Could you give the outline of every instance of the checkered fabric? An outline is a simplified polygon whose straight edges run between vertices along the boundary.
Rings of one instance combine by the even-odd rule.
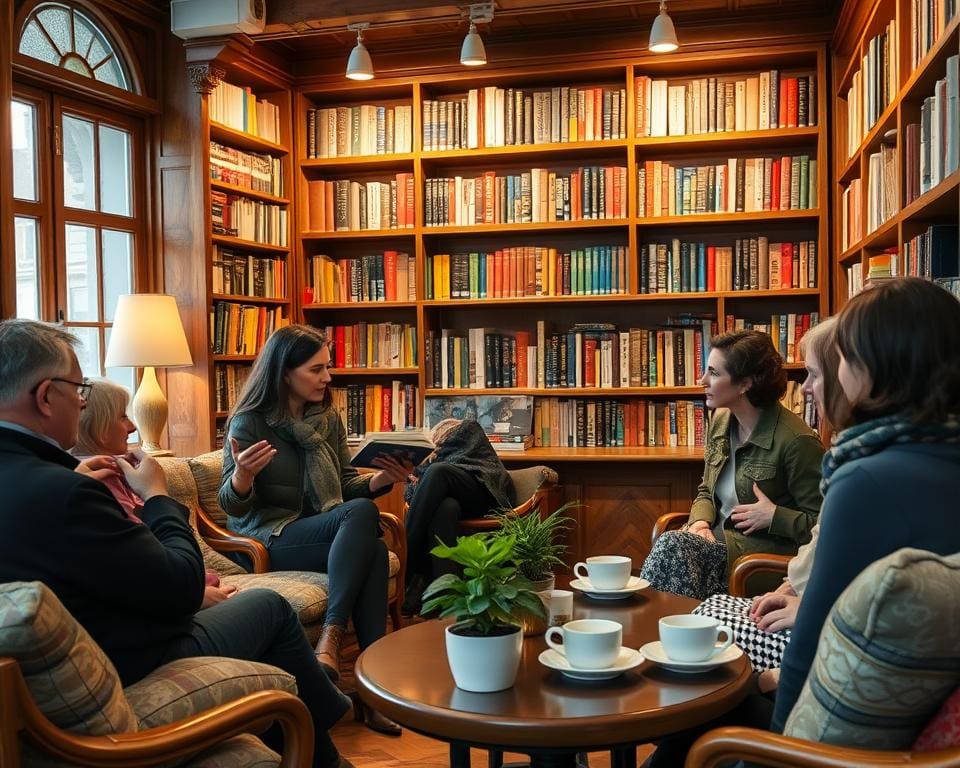
[[[734,630],[734,642],[749,656],[755,671],[761,671],[780,667],[785,649],[790,637],[790,630],[772,633],[761,631],[749,616],[752,598],[735,597],[725,594],[714,594],[694,609],[692,613],[714,617]]]

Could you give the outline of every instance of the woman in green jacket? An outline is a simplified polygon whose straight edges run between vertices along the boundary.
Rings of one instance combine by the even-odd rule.
[[[714,411],[705,437],[705,471],[684,531],[665,533],[644,565],[644,576],[660,589],[701,598],[725,591],[728,569],[740,555],[755,552],[795,554],[800,545],[808,542],[823,499],[819,491],[820,465],[824,449],[816,433],[797,416],[778,402],[786,390],[786,371],[769,335],[755,330],[723,333],[712,339],[706,370],[700,382],[705,387],[706,407]]]
[[[332,680],[338,679],[342,638],[348,621],[352,618],[361,650],[386,634],[388,563],[387,549],[380,536],[378,509],[371,499],[388,491],[394,482],[404,482],[414,467],[389,458],[381,459],[377,473],[361,475],[351,466],[344,425],[331,404],[330,346],[321,331],[307,325],[290,325],[272,333],[256,361],[228,423],[219,500],[233,531],[260,539],[269,551],[273,569],[326,572],[329,576],[328,603],[316,657]],[[381,715],[364,710],[367,725],[375,730],[399,735],[399,728]]]

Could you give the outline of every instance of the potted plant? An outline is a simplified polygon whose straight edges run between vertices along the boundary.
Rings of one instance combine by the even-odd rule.
[[[462,566],[464,575],[446,574],[434,580],[424,592],[424,613],[439,611],[439,618],[453,617],[456,621],[445,630],[447,656],[456,686],[474,692],[494,692],[513,686],[519,665],[522,647],[522,633],[519,625],[525,614],[544,615],[543,603],[515,564],[515,537],[480,533],[469,536],[458,537],[454,546],[439,544],[430,551],[434,556],[451,560]]]
[[[549,600],[549,591],[554,588],[554,568],[563,564],[562,556],[567,552],[567,545],[559,540],[562,533],[571,527],[573,520],[564,513],[580,504],[571,500],[546,517],[541,517],[538,507],[525,515],[520,516],[513,514],[511,510],[499,510],[490,515],[500,523],[500,529],[494,535],[500,537],[512,536],[515,541],[513,549],[514,562],[522,575],[532,583],[532,589],[541,595],[541,599],[546,607]],[[546,616],[529,616],[524,619],[523,628],[525,635],[535,635],[546,631]]]

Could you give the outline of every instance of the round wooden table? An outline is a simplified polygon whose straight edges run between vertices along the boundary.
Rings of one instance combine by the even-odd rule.
[[[575,753],[610,749],[614,768],[631,768],[636,765],[636,745],[707,722],[731,710],[747,695],[752,669],[746,656],[705,674],[672,673],[647,662],[613,680],[587,682],[570,679],[540,664],[538,656],[546,647],[542,636],[526,639],[516,683],[512,688],[496,693],[472,693],[456,688],[447,662],[444,641],[444,622],[428,621],[390,633],[362,652],[356,664],[356,680],[361,697],[374,708],[412,730],[450,743],[451,768],[469,768],[469,746],[528,754],[534,767],[575,766]],[[573,618],[608,618],[622,623],[624,645],[635,648],[658,638],[657,620],[662,616],[690,612],[697,601],[648,589],[624,601],[599,601],[576,595]]]

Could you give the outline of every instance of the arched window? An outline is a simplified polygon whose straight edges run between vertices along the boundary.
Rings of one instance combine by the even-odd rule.
[[[38,6],[29,16],[23,28],[18,47],[20,53],[70,71],[125,90],[131,90],[130,80],[124,63],[103,31],[81,11],[58,3],[45,3]]]
[[[128,368],[106,370],[103,361],[119,295],[142,289],[146,276],[147,233],[144,120],[115,107],[117,102],[99,99],[95,88],[78,91],[69,87],[78,75],[134,94],[137,82],[123,52],[96,13],[65,2],[38,2],[21,23],[17,50],[22,55],[60,69],[36,66],[36,80],[30,85],[18,81],[15,74],[12,108],[13,200],[17,316],[60,321],[83,342],[77,353],[85,376],[107,375],[132,389],[135,371]]]

